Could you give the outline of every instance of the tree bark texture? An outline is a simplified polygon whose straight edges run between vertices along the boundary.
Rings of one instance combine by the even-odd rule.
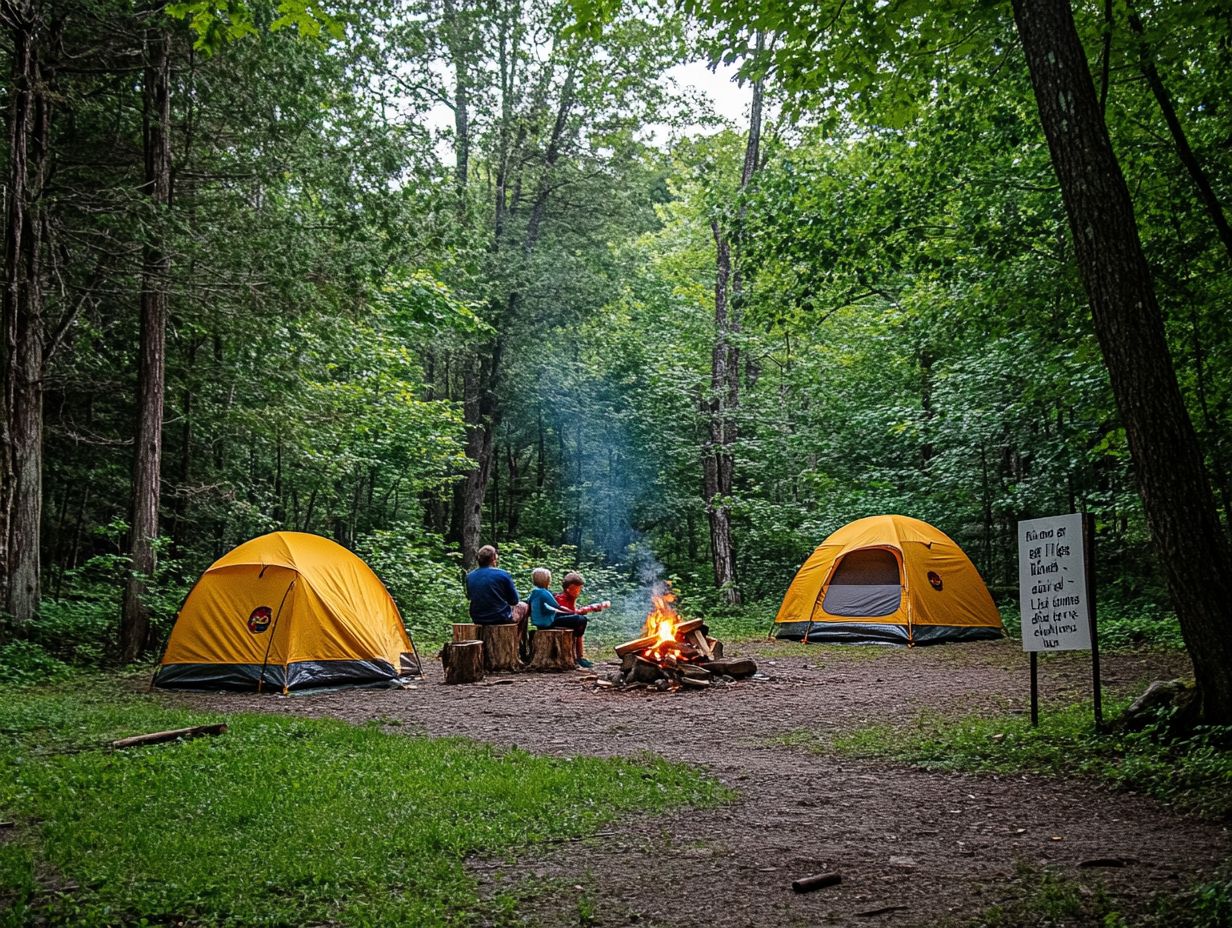
[[[477,640],[445,643],[440,654],[446,684],[462,684],[480,682],[484,676],[483,643]]]
[[[703,475],[715,585],[723,590],[727,599],[734,603],[739,601],[735,575],[735,554],[732,540],[729,501],[732,489],[733,465],[731,448],[736,438],[734,416],[738,403],[738,348],[731,343],[733,330],[729,308],[731,266],[730,243],[716,219],[711,225],[716,247],[715,313],[715,340],[712,352],[712,372],[710,394],[707,400],[708,440],[703,452]]]
[[[455,128],[455,190],[456,204],[459,215],[465,218],[467,212],[467,194],[470,144],[469,109],[470,78],[469,73],[469,38],[464,16],[459,14],[457,0],[443,0],[443,24],[446,43],[454,65],[454,96],[453,105]]]
[[[557,672],[576,669],[576,653],[573,631],[558,629],[540,629],[533,634],[531,648],[531,658],[528,670],[538,672]]]
[[[733,486],[734,462],[732,448],[738,437],[736,415],[739,405],[740,379],[740,350],[737,342],[742,325],[741,312],[744,284],[737,255],[734,262],[731,241],[719,222],[712,220],[712,232],[716,247],[715,312],[715,341],[712,353],[712,373],[710,394],[706,402],[709,436],[703,455],[703,480],[710,534],[712,562],[716,586],[722,590],[728,602],[736,605],[741,599],[736,576],[736,559],[732,536],[729,500]],[[746,209],[742,198],[759,165],[762,116],[763,81],[754,82],[749,129],[738,194],[742,201],[738,207],[735,234],[737,246]],[[756,48],[759,54],[764,47],[764,35],[758,32]]]
[[[1091,304],[1094,323],[1130,448],[1146,514],[1194,667],[1203,718],[1212,723],[1232,723],[1232,555],[1221,527],[1194,428],[1179,389],[1150,272],[1141,247],[1130,195],[1111,145],[1068,0],[1013,0],[1013,7],[1042,122],[1071,226],[1080,273]]]
[[[3,304],[5,421],[2,507],[3,513],[3,606],[18,630],[29,624],[37,613],[40,595],[40,543],[42,495],[42,451],[44,331],[42,273],[40,265],[43,227],[38,204],[47,163],[51,111],[45,88],[48,79],[38,48],[40,25],[34,4],[5,2],[2,13],[14,44],[9,125],[10,159]]]
[[[167,292],[171,261],[163,227],[171,199],[170,105],[170,35],[157,24],[147,32],[145,74],[145,186],[156,217],[150,237],[143,249],[137,427],[134,450],[130,533],[129,537],[130,571],[124,597],[120,639],[120,660],[133,661],[147,649],[149,634],[149,611],[144,599],[146,581],[154,573],[156,557],[154,543],[158,535],[158,527],[165,375]]]
[[[520,649],[519,628],[518,624],[478,625],[478,637],[484,644],[484,666],[486,671],[500,673],[515,672],[522,669],[519,653]]]

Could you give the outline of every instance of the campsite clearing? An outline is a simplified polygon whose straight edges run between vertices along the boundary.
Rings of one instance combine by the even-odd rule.
[[[584,907],[586,924],[699,926],[888,924],[929,926],[975,924],[991,910],[1016,911],[1041,893],[1074,900],[1075,912],[1053,924],[1089,924],[1098,912],[1115,911],[1133,919],[1215,872],[1232,850],[1226,827],[1181,815],[1146,797],[1112,790],[1092,781],[1032,775],[942,773],[815,750],[836,736],[887,723],[911,729],[921,716],[1021,713],[1026,705],[1025,659],[1013,641],[913,649],[857,649],[776,643],[748,645],[771,678],[700,694],[618,693],[595,689],[573,676],[513,675],[504,686],[446,687],[436,675],[409,691],[352,690],[288,699],[240,695],[164,694],[159,701],[224,713],[253,710],[388,723],[390,730],[465,737],[554,756],[656,754],[711,773],[740,794],[736,802],[713,809],[627,814],[592,840],[519,851],[514,864],[500,858],[472,861],[472,871],[488,893],[503,896],[533,873],[542,890],[525,896],[517,915],[534,925],[577,924]],[[1185,672],[1184,655],[1148,652],[1106,655],[1104,681],[1112,693],[1138,690],[1149,680]],[[1083,699],[1090,681],[1083,655],[1057,654],[1042,662],[1041,687],[1048,701]],[[791,892],[792,879],[829,870],[842,872],[842,884],[804,895]],[[810,745],[791,744],[799,732],[811,733]],[[1090,867],[1089,862],[1114,859],[1121,866]]]

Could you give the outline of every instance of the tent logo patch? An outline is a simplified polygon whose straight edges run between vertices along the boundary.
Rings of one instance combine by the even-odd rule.
[[[249,631],[254,634],[260,634],[267,630],[270,625],[272,618],[272,611],[270,607],[266,606],[259,606],[252,611],[247,621],[247,626]]]
[[[929,571],[927,574],[928,581],[934,589],[940,591],[943,587],[943,583],[942,579],[938,573],[934,571]]]

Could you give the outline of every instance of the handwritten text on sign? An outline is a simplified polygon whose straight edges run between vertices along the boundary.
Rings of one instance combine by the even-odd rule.
[[[1090,650],[1089,604],[1084,571],[1082,514],[1074,514],[1019,522],[1020,601],[1022,620],[1023,651]]]

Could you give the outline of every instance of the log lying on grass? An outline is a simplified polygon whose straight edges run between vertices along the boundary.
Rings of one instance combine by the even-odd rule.
[[[209,735],[218,735],[227,732],[227,726],[224,722],[214,724],[197,726],[128,737],[112,741],[110,746],[114,749],[123,749]]]
[[[475,640],[449,643],[445,644],[440,653],[446,684],[457,684],[474,683],[482,680],[484,675],[483,642]]]

